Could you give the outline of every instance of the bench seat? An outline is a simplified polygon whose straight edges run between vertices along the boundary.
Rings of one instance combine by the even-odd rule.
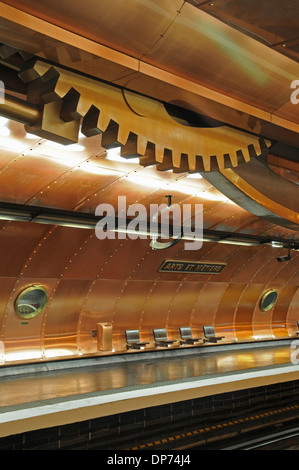
[[[170,340],[168,339],[166,329],[162,329],[164,328],[160,329],[153,329],[154,338],[156,346],[168,347],[170,345],[176,342],[174,341],[176,340]]]
[[[214,326],[205,326],[203,327],[204,337],[204,342],[209,342],[216,343],[226,337],[222,336],[215,336]]]
[[[139,330],[126,330],[126,335],[127,349],[140,349],[144,347],[148,344],[150,344],[147,342],[142,342],[140,341],[140,337]]]
[[[192,337],[192,334],[191,327],[180,327],[180,332],[181,338],[180,343],[183,344],[193,344],[196,342],[200,341],[202,338],[196,338]]]

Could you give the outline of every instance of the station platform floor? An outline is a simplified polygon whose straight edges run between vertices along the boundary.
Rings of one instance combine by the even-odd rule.
[[[154,352],[142,352],[111,356],[54,361],[46,363],[11,366],[0,366],[0,437],[112,415],[134,410],[229,392],[291,381],[299,379],[299,340],[293,339],[237,344],[208,345],[196,347],[163,350]]]

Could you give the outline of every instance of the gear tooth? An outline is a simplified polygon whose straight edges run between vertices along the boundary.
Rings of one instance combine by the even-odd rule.
[[[18,53],[18,49],[15,48],[11,46],[5,44],[1,44],[0,47],[0,55],[1,59],[6,59]]]
[[[116,122],[109,119],[109,124],[105,130],[104,132],[103,130],[102,140],[101,144],[106,150],[118,147],[121,145],[118,141],[118,133],[119,127],[117,123]],[[101,113],[100,112],[99,120],[100,122],[101,117]],[[99,128],[101,128],[99,124],[98,123]],[[107,118],[106,121],[107,123]]]
[[[210,171],[211,167],[211,162],[209,156],[208,158],[204,157],[202,157],[202,161],[204,170],[202,170],[207,172]]]
[[[250,143],[247,147],[248,152],[250,156],[250,158],[254,158],[258,156],[257,151],[256,153],[256,148],[253,143],[251,145]]]
[[[261,138],[260,137],[259,142],[262,152],[265,151],[267,151],[270,146],[271,146],[271,142],[263,138]]]
[[[179,150],[172,150],[172,161],[174,168],[180,168],[181,164],[181,154]]]
[[[117,140],[121,145],[125,145],[128,140],[130,134],[130,130],[128,129],[126,125],[119,125],[118,127]]]
[[[100,112],[99,111],[93,104],[83,118],[81,130],[82,134],[86,136],[86,137],[90,137],[99,134],[103,133],[102,132],[98,125],[99,116]]]
[[[244,162],[249,162],[251,158],[248,148],[247,146],[246,148],[245,148],[241,150],[241,148],[239,151],[241,155],[242,153],[242,158]],[[242,163],[242,161],[239,162]],[[238,152],[237,153],[238,155]]]
[[[217,166],[220,171],[221,171],[225,168],[224,161],[224,155],[217,155],[216,158],[217,162]]]
[[[254,141],[253,144],[252,144],[255,150],[255,152],[257,156],[260,155],[261,155],[262,151],[262,149],[259,141]]]
[[[155,158],[156,162],[161,163],[163,162],[164,153],[164,149],[162,145],[157,145],[156,143],[155,148]]]
[[[229,153],[225,153],[223,156],[223,159],[224,169],[229,168],[233,167],[232,166],[231,159]]]
[[[204,160],[202,156],[200,155],[196,155],[195,158],[195,171],[197,172],[201,172],[205,171],[204,166],[203,160],[204,162]]]
[[[188,157],[188,161],[189,171],[191,171],[191,172],[196,170],[196,155],[192,154],[191,156],[189,153]]]
[[[214,171],[219,169],[218,164],[217,155],[211,155],[210,158],[210,171]]]
[[[53,67],[51,67],[43,75],[32,81],[28,87],[27,98],[28,101],[35,104],[48,103],[60,100],[61,99],[55,91],[58,80],[60,76],[59,72]]]
[[[145,155],[146,153],[148,141],[147,141],[146,137],[142,136],[143,135],[138,135],[137,138],[137,150],[140,155]]]
[[[66,121],[70,121],[74,119],[78,119],[82,118],[82,113],[80,113],[78,108],[79,106],[80,97],[81,97],[80,93],[72,87],[66,94],[63,98],[63,103],[61,111],[61,118]]]
[[[157,164],[157,170],[162,171],[167,171],[173,169],[172,154],[170,150],[166,149],[164,149],[163,156],[163,161]]]
[[[19,73],[18,74],[19,78],[25,83],[30,83],[35,80],[41,77],[42,75],[41,68],[38,63],[36,57],[32,57],[32,58],[26,61],[23,65]],[[45,67],[42,67],[43,71]]]
[[[145,166],[153,165],[156,164],[155,153],[155,146],[153,143],[149,142],[148,141],[146,148],[145,155],[140,157],[139,159],[140,163],[140,165]]]
[[[138,146],[137,144],[138,140],[136,134],[132,133],[130,133],[128,138],[126,144],[121,146],[121,156],[125,158],[133,158],[140,157],[141,155],[138,151]]]
[[[173,170],[174,173],[178,173],[187,172],[190,170],[189,160],[188,159],[188,155],[186,154],[181,154],[181,157],[180,166],[177,168],[174,167]]]
[[[104,133],[106,131],[110,124],[110,122],[112,122],[109,115],[101,111],[99,113],[97,125],[100,130]],[[116,123],[115,124],[116,126]]]
[[[237,152],[232,154],[226,154],[229,156],[231,164],[230,163],[230,167],[237,167],[238,165],[238,159]]]

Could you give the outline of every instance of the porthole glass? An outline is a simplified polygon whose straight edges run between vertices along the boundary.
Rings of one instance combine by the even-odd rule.
[[[46,290],[41,286],[36,285],[25,289],[20,293],[15,302],[15,310],[18,316],[24,319],[29,319],[34,317],[40,313],[45,307],[47,303],[48,297]]]
[[[271,309],[274,305],[278,297],[278,293],[275,289],[271,289],[264,293],[261,299],[260,306],[261,310],[263,311],[267,311]]]

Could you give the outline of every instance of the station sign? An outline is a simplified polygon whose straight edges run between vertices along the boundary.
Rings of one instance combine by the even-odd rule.
[[[201,274],[220,274],[226,265],[226,263],[207,262],[197,261],[173,260],[166,259],[161,265],[158,270],[159,272],[170,273],[183,273],[190,274],[188,273]]]

